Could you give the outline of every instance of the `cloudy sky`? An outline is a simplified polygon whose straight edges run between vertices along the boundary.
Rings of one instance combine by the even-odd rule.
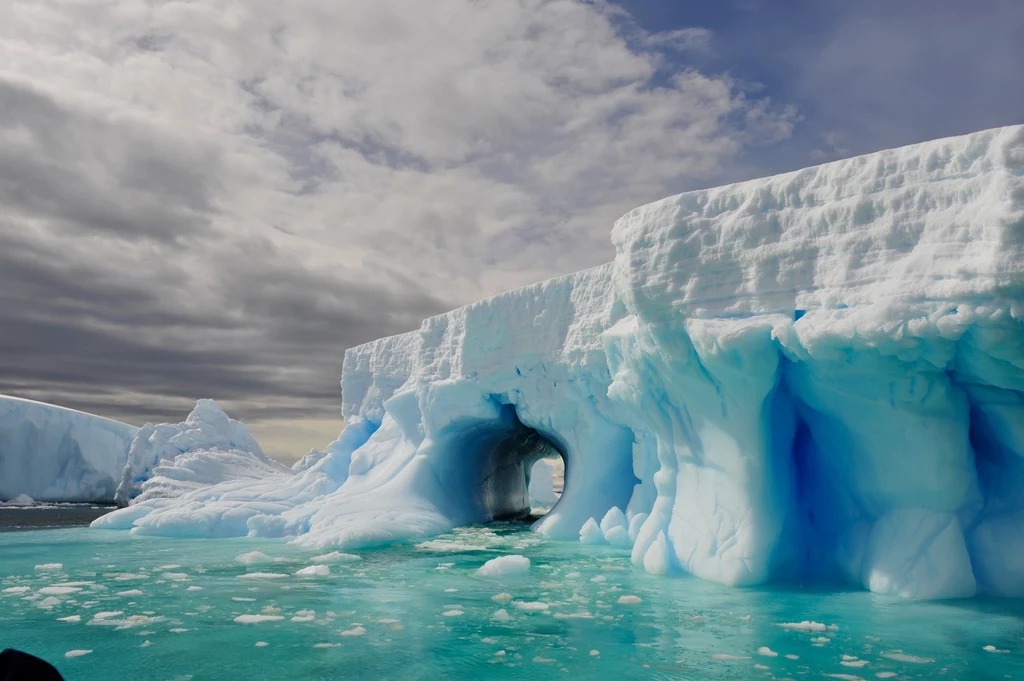
[[[5,0],[0,15],[0,392],[79,408],[134,423],[183,419],[196,398],[212,397],[249,424],[269,452],[287,460],[332,439],[340,427],[338,378],[345,347],[417,327],[422,318],[513,287],[610,260],[610,224],[631,207],[681,191],[779,172],[861,152],[1024,121],[1024,4],[1018,0],[700,0],[312,0]]]

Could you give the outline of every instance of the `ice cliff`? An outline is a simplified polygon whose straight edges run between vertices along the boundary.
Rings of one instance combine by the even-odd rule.
[[[184,422],[177,424],[147,424],[142,428],[49,404],[0,395],[0,500],[116,502],[124,506],[135,500],[179,497],[189,491],[228,481],[263,479],[285,474],[289,469],[266,457],[245,426],[227,416],[213,400],[200,400]]]
[[[0,395],[0,501],[13,500],[21,496],[41,501],[108,501],[112,499],[127,458],[128,447],[137,430],[134,426],[53,405]]]
[[[925,598],[1024,593],[1024,141],[1024,127],[1008,127],[853,158],[778,176],[675,196],[629,212],[614,225],[615,262],[500,295],[426,320],[419,330],[348,350],[342,375],[344,433],[302,470],[266,481],[229,483],[135,504],[96,523],[151,534],[284,536],[310,545],[356,547],[424,536],[458,525],[523,515],[529,507],[526,473],[537,459],[559,454],[565,461],[565,492],[535,529],[553,537],[631,547],[633,563],[655,574],[682,572],[736,586],[790,579],[850,582],[880,593]]]

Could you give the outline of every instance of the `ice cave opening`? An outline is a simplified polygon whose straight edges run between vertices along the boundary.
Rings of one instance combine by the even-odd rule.
[[[474,520],[485,522],[534,518],[534,508],[547,512],[559,502],[555,497],[531,499],[531,481],[536,467],[537,473],[551,475],[550,459],[561,459],[567,471],[568,462],[562,448],[550,438],[521,422],[513,405],[503,405],[496,420],[480,423],[458,430],[446,449],[451,466],[439,466],[439,475],[451,498],[470,503],[476,512]],[[538,485],[535,480],[533,487],[534,494],[552,489],[552,483]]]

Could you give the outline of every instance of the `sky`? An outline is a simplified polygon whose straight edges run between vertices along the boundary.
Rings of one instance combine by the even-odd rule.
[[[268,453],[287,462],[334,439],[341,427],[339,380],[344,349],[375,338],[415,329],[423,318],[508,289],[609,261],[612,222],[632,207],[679,192],[782,172],[850,155],[1024,121],[1024,3],[1017,0],[706,0],[551,0],[196,0],[182,3],[153,0],[7,0],[0,16],[0,393],[51,402],[134,423],[183,420],[197,398],[215,398],[233,416],[247,423]]]

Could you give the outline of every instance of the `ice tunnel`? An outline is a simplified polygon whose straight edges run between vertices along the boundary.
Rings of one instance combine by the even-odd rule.
[[[469,427],[456,433],[447,445],[447,460],[436,468],[442,486],[449,491],[451,497],[470,507],[481,521],[520,519],[529,516],[532,508],[529,491],[533,466],[541,459],[560,457],[568,470],[569,466],[561,449],[538,431],[522,424],[511,404],[500,408],[498,419]]]
[[[427,537],[462,525],[528,514],[529,466],[554,450],[566,463],[565,487],[559,502],[533,528],[549,537],[631,547],[633,564],[655,574],[685,573],[731,585],[753,585],[786,578],[838,579],[881,593],[917,598],[1024,594],[1024,217],[1024,126],[1014,126],[887,151],[748,182],[682,194],[627,212],[611,230],[616,259],[610,263],[498,295],[428,319],[414,331],[347,349],[341,378],[345,431],[319,462],[287,479],[205,488],[174,502],[142,502],[94,523],[141,533],[279,536],[313,546],[359,547]]]

